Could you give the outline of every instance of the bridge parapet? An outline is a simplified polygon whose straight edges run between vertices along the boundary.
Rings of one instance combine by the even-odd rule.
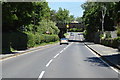
[[[60,28],[65,28],[66,29],[67,28],[66,25],[69,25],[69,28],[76,28],[81,29],[79,28],[84,28],[84,25],[81,23],[57,23],[56,27],[57,25],[59,29]]]

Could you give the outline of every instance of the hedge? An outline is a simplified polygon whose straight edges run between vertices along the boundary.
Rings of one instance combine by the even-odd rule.
[[[10,33],[2,33],[2,53],[10,53],[11,52],[10,47]]]
[[[44,42],[48,43],[49,42],[54,42],[58,40],[59,40],[59,39],[58,35],[47,35],[45,34],[41,36],[44,38],[42,38]]]
[[[26,33],[27,35],[28,40],[27,43],[27,48],[34,47],[36,43],[36,36],[32,33],[28,32],[30,33]]]
[[[18,50],[22,50],[33,47],[36,45],[38,45],[42,43],[54,42],[58,40],[59,40],[59,39],[58,35],[54,35],[42,34],[36,33],[34,34],[30,32],[21,32],[17,31],[19,32],[5,33],[3,33],[2,36],[2,44],[3,42],[2,47],[2,53],[7,53],[11,52],[10,48],[12,47],[13,49]]]
[[[116,38],[113,38],[115,39],[109,38],[105,39],[101,39],[101,44],[106,45],[104,46],[109,46],[114,48],[118,48],[118,47],[120,44],[120,37]]]
[[[43,34],[41,35],[37,33],[35,35],[31,33],[27,33],[28,37],[28,41],[27,46],[28,48],[33,47],[37,44],[39,45],[39,44],[43,43],[54,42],[58,40],[59,40],[59,39],[58,35],[51,35]]]
[[[27,43],[28,41],[27,34],[26,34],[22,32],[18,32],[20,31],[16,32],[12,32],[10,36],[11,47],[16,50],[20,50],[27,49]]]

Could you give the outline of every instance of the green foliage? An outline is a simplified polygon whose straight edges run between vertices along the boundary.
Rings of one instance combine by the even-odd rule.
[[[50,13],[51,15],[51,20],[57,23],[69,23],[75,20],[74,16],[69,14],[69,10],[60,8],[59,9],[58,11],[53,10],[52,9]]]
[[[34,47],[36,43],[36,38],[34,34],[33,33],[27,32],[26,35],[27,33],[28,40],[27,44],[27,48]]]
[[[66,23],[68,19],[69,15],[69,11],[65,9],[59,8],[58,12],[56,14],[56,20],[61,22]]]
[[[9,31],[14,31],[20,28],[22,27],[20,26],[27,25],[28,25],[32,23],[32,24],[37,25],[39,24],[37,23],[44,19],[49,20],[50,18],[50,9],[47,2],[3,2],[2,5],[2,14],[3,12],[2,19],[3,19],[2,21],[3,27],[4,25],[3,30],[4,32]]]
[[[50,33],[48,34],[58,34],[59,32],[59,31],[58,27],[57,27],[55,22],[48,20],[42,20],[42,21],[38,23],[40,24],[37,28],[37,32],[41,33],[41,31],[43,35],[44,33],[45,35],[46,31]]]
[[[49,24],[48,26],[50,26],[52,30],[51,31],[52,34],[58,34],[60,31],[56,25],[56,23],[52,21],[49,21],[48,25]]]
[[[59,40],[59,37],[56,35],[48,35],[44,34],[43,36],[42,34],[43,39],[46,43],[50,42],[54,42]]]
[[[42,20],[42,21],[37,24],[39,25],[28,24],[30,25],[25,26],[25,32],[28,31],[33,33],[46,34],[46,32],[50,32],[47,34],[58,34],[60,30],[58,28],[56,25],[56,23],[50,20]]]
[[[75,20],[75,19],[74,15],[70,15],[69,18],[69,22],[71,22]]]
[[[104,31],[113,31],[114,29],[114,27],[113,26],[117,24],[118,20],[118,15],[119,15],[118,11],[119,11],[118,5],[120,8],[119,2],[114,3],[112,2],[106,3],[108,2],[100,2],[102,3],[98,2],[87,2],[81,5],[84,10],[85,10],[82,18],[82,21],[84,21],[86,28],[87,32],[91,33],[89,34],[87,34],[89,38],[90,39],[92,38],[90,37],[89,37],[90,35],[95,33],[99,30],[102,30],[102,23],[103,19],[102,14],[103,16],[102,11],[105,15],[104,20],[104,26],[103,24],[104,28]],[[106,11],[105,9],[106,7]]]
[[[105,38],[111,38],[111,33],[109,32],[107,32]]]
[[[58,34],[60,31],[56,25],[56,23],[49,19],[51,19],[50,13],[51,15],[50,9],[48,5],[48,2],[42,1],[44,2],[3,2],[2,5],[2,11],[3,15],[2,16],[3,32],[6,32],[3,35],[3,39],[6,39],[3,42],[3,52],[10,52],[10,47],[11,47],[16,50],[26,49],[32,47],[33,47],[42,43],[47,43],[57,41],[59,39]],[[67,10],[64,10],[65,16],[66,18],[68,12]]]
[[[72,28],[67,31],[72,32],[83,32],[85,30],[82,28],[78,29],[76,28]]]
[[[120,26],[118,26],[117,29],[117,36],[120,36]]]
[[[31,21],[31,16],[30,16],[32,12],[33,8],[31,7],[33,7],[32,3],[28,2],[23,2],[25,3],[21,2],[3,2],[2,5],[2,25],[4,26],[3,29],[4,32],[11,31],[15,30],[20,27],[20,26],[29,24]]]
[[[34,27],[36,26],[32,24],[28,24],[30,25],[26,25],[24,28],[26,29],[23,31],[30,32],[34,32]]]
[[[10,33],[2,33],[2,53],[10,53],[11,52],[10,49]]]
[[[45,19],[48,20],[50,19],[50,9],[48,5],[48,2],[34,2],[33,5],[34,10],[32,11],[32,15],[33,19],[32,21],[35,25],[39,25],[38,24],[40,21]]]
[[[11,47],[15,49],[16,50],[28,49],[27,48],[27,41],[28,43],[27,35],[25,33],[21,32],[17,31],[19,32],[12,32],[10,36],[10,39]]]
[[[76,20],[77,21],[80,23],[84,21],[83,20],[82,17],[77,17]]]
[[[101,44],[112,47],[117,48],[118,48],[118,47],[120,43],[120,37],[112,39],[110,38],[102,39],[101,42]]]
[[[33,47],[36,45],[38,45],[42,43],[46,43],[58,41],[59,39],[60,38],[56,35],[52,35],[44,34],[45,35],[35,34],[35,35],[31,33],[27,33],[28,37],[28,41],[27,46],[28,48]]]
[[[67,39],[67,37],[69,34],[70,33],[65,33],[64,35]]]

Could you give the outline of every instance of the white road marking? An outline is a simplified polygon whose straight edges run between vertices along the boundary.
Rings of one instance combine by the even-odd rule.
[[[46,67],[48,67],[53,60],[52,58],[47,64]]]
[[[74,43],[72,42],[71,44],[66,47],[62,50],[56,55],[53,57],[55,58],[61,54],[59,53],[61,53],[65,50],[72,44]],[[38,79],[38,80],[42,80],[41,79],[43,76],[45,72],[46,71],[42,71]],[[52,59],[47,63],[46,67],[47,67],[52,63],[53,59]]]
[[[58,57],[60,54],[58,54],[54,56],[54,58]]]
[[[59,52],[61,53],[65,50],[63,49],[63,50]]]
[[[116,72],[120,74],[120,72],[116,69],[108,64],[108,63],[98,56],[98,55],[85,45],[86,49],[87,48],[96,56],[102,61],[104,62],[102,63],[104,63]]]
[[[59,52],[58,54],[53,57],[55,58],[57,57],[65,50],[72,44],[73,44],[73,41],[72,43]]]
[[[42,78],[45,72],[46,71],[42,71],[38,79],[39,80]]]

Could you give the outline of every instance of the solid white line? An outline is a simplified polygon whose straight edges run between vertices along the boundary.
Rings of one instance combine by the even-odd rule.
[[[48,67],[53,60],[52,58],[47,64],[46,67]]]
[[[45,72],[46,71],[42,71],[40,75],[38,80],[40,80],[43,76]]]
[[[87,48],[96,56],[102,61],[104,62],[102,63],[104,63],[116,72],[120,74],[120,72],[118,70],[111,66],[105,61],[101,58],[94,52],[85,45],[86,49]]]

